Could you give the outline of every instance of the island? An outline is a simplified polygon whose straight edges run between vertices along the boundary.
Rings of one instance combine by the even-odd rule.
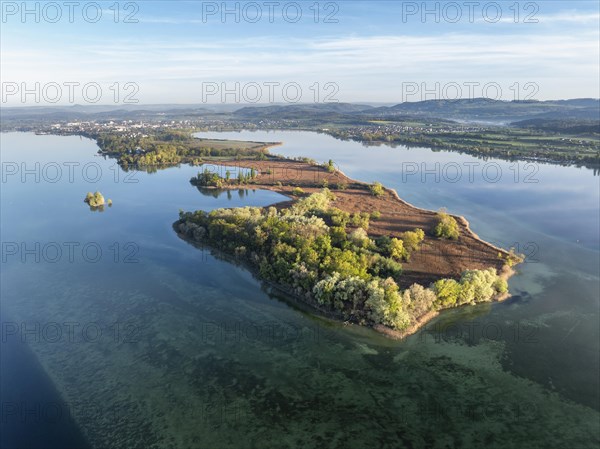
[[[88,204],[91,210],[103,210],[105,204],[112,208],[112,199],[105,200],[105,199],[101,192],[97,191],[94,193],[88,192],[84,198],[84,202]]]
[[[205,167],[190,182],[199,188],[226,189],[253,188],[271,190],[287,196],[289,200],[264,208],[251,207],[183,212],[173,226],[177,233],[188,242],[205,247],[232,262],[242,264],[258,278],[288,298],[308,306],[320,314],[349,323],[369,326],[393,338],[401,338],[414,332],[444,309],[508,298],[507,280],[513,273],[512,266],[522,261],[522,257],[483,241],[470,230],[468,222],[462,217],[451,215],[442,210],[437,212],[420,209],[400,199],[396,192],[376,182],[369,184],[353,180],[337,169],[331,160],[323,164],[304,158],[294,160],[270,155],[266,160],[220,159]]]

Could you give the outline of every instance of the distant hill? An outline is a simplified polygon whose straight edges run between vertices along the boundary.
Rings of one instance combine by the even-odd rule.
[[[431,100],[416,102],[406,102],[390,107],[374,108],[366,113],[379,116],[391,116],[407,114],[415,116],[422,116],[452,119],[488,120],[506,120],[510,121],[532,119],[537,117],[554,118],[559,119],[569,117],[584,119],[598,119],[600,112],[600,100],[594,99],[581,99],[550,101],[504,101],[481,98],[474,99],[450,100]]]
[[[391,106],[380,106],[376,107],[364,104],[342,103],[278,104],[239,107],[235,105],[85,105],[42,107],[0,107],[2,121],[17,120],[79,120],[102,119],[179,119],[216,116],[225,120],[229,118],[240,120],[294,120],[305,123],[316,124],[329,122],[362,123],[366,120],[379,119],[400,120],[421,119],[444,121],[452,120],[461,121],[508,123],[534,119],[555,120],[571,120],[596,121],[600,120],[600,100],[588,98],[563,100],[539,101],[502,101],[483,98],[454,100],[429,100],[417,102],[407,102]]]
[[[345,103],[335,103],[265,106],[244,107],[234,112],[233,117],[252,119],[293,119],[340,116],[383,119],[388,118],[397,120],[403,116],[452,120],[495,121],[509,122],[536,118],[557,119],[573,118],[594,120],[600,116],[600,99],[583,99],[540,101],[504,101],[481,98],[474,99],[448,100],[429,100],[417,102],[407,102],[391,106],[376,107]]]
[[[310,104],[279,105],[244,107],[234,112],[233,115],[237,117],[258,118],[284,119],[304,117],[308,114],[319,116],[335,114],[355,114],[369,111],[375,109],[371,106],[365,105],[346,103],[314,103]]]

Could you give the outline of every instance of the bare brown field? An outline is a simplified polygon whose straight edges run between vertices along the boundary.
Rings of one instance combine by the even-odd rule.
[[[271,159],[264,161],[239,161],[229,160],[210,162],[215,164],[250,168],[254,167],[259,175],[248,187],[271,190],[290,197],[290,200],[276,204],[278,208],[289,207],[295,199],[292,192],[295,187],[300,187],[308,194],[318,191],[326,186],[334,193],[336,198],[331,205],[350,213],[378,211],[381,215],[379,219],[371,219],[368,234],[373,237],[384,235],[399,237],[402,232],[420,228],[425,231],[426,237],[420,249],[412,254],[410,261],[403,263],[403,274],[399,285],[405,288],[416,282],[426,286],[440,278],[451,278],[458,279],[464,270],[494,267],[501,273],[508,252],[482,240],[470,230],[467,220],[463,217],[455,216],[460,228],[459,240],[448,240],[436,238],[432,233],[437,223],[436,212],[418,208],[402,200],[393,189],[386,189],[383,196],[377,197],[371,194],[368,184],[352,180],[340,171],[329,173],[324,167],[303,162],[284,159]],[[240,188],[236,185],[230,188]]]

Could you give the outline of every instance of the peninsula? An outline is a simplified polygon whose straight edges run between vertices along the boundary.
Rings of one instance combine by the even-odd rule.
[[[443,309],[480,302],[504,299],[508,294],[506,281],[513,272],[511,268],[521,257],[485,242],[472,232],[465,218],[417,208],[399,198],[396,192],[377,183],[369,184],[352,180],[336,168],[332,160],[322,165],[308,159],[294,160],[269,155],[265,160],[220,159],[204,166],[190,182],[200,189],[267,189],[286,195],[290,200],[262,208],[249,207],[206,211],[182,212],[173,227],[183,239],[210,248],[247,267],[258,277],[288,297],[305,304],[330,317],[374,328],[392,337],[400,338],[414,332]]]

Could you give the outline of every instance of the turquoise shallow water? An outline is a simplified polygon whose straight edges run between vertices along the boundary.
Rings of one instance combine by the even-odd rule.
[[[247,190],[216,196],[203,194],[187,182],[199,169],[185,166],[152,173],[124,173],[110,161],[93,155],[98,149],[92,141],[71,137],[1,134],[2,162],[32,169],[40,161],[39,183],[34,174],[6,176],[2,184],[2,303],[3,346],[24,339],[61,398],[61,411],[69,411],[68,423],[83,434],[91,447],[185,447],[595,447],[599,441],[598,368],[598,269],[598,177],[588,170],[542,165],[533,168],[431,150],[365,146],[311,133],[254,133],[219,133],[218,137],[286,142],[273,152],[313,157],[320,161],[331,157],[348,176],[365,181],[378,180],[397,189],[401,197],[420,207],[447,209],[466,216],[477,234],[504,247],[515,246],[530,256],[509,285],[515,296],[508,302],[451,310],[404,342],[390,341],[369,330],[333,323],[304,313],[268,293],[248,273],[180,240],[170,227],[180,209],[187,210],[269,204],[283,198],[275,193]],[[99,190],[115,204],[101,212],[92,212],[82,201],[87,191]],[[436,162],[463,166],[463,180],[449,183],[451,165],[437,183],[434,172],[422,178],[423,170],[436,171]],[[52,425],[48,398],[37,400],[39,421]],[[503,174],[497,182],[491,183],[493,164],[484,177],[483,164],[497,163]],[[3,427],[24,418],[18,411],[3,417]],[[62,177],[53,181],[55,163],[62,167]],[[473,181],[468,179],[466,167],[475,163]],[[72,180],[64,163],[74,163]],[[524,182],[526,174],[539,182]]]

